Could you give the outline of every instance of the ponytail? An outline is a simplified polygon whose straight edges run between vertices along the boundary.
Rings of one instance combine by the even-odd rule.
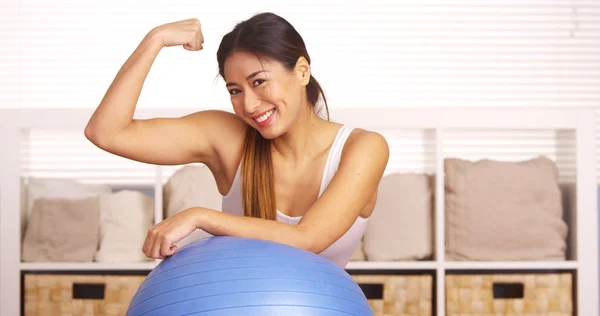
[[[247,126],[244,153],[241,166],[242,178],[242,205],[245,216],[274,220],[276,219],[276,204],[274,186],[273,169],[271,155],[271,144],[270,140],[264,138],[257,130],[250,126]]]

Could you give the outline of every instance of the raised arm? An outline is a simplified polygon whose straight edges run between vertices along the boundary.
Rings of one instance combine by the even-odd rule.
[[[202,111],[176,118],[133,119],[136,106],[145,80],[161,48],[172,46],[181,46],[188,51],[197,51],[202,49],[203,39],[200,22],[196,19],[189,19],[158,26],[150,31],[120,69],[89,121],[84,132],[86,137],[98,147],[114,154],[145,163],[164,165],[172,165],[196,162],[209,162],[215,159],[219,144],[237,144],[242,140],[245,124],[233,114],[224,111],[212,110]]]

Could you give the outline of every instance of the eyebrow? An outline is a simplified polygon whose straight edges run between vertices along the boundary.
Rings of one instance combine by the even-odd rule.
[[[246,79],[247,80],[248,80],[254,77],[260,73],[263,72],[270,72],[266,70],[260,70],[255,72],[254,72],[247,76]],[[227,84],[226,82],[226,87],[232,86],[237,84],[233,82],[228,82]]]

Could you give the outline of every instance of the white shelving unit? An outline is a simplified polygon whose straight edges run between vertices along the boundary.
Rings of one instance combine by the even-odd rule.
[[[436,306],[435,315],[445,315],[445,276],[447,271],[518,271],[522,270],[547,271],[569,271],[575,274],[576,308],[579,315],[599,315],[598,236],[595,130],[595,108],[528,108],[414,107],[410,108],[357,108],[331,109],[332,119],[350,125],[378,131],[419,130],[434,138],[433,155],[431,161],[435,162],[430,171],[437,174],[435,188],[434,252],[432,261],[378,262],[351,262],[346,269],[354,271],[370,271],[385,270],[397,273],[420,271],[430,272],[435,275]],[[443,159],[452,157],[446,150],[445,142],[450,134],[457,130],[560,130],[573,134],[575,161],[573,179],[576,189],[574,200],[576,208],[572,210],[568,219],[570,235],[568,240],[569,256],[567,261],[479,262],[446,261],[445,256],[444,178]],[[0,297],[1,315],[20,315],[20,276],[24,271],[150,271],[159,261],[127,264],[85,263],[25,263],[20,261],[21,238],[20,225],[20,177],[19,144],[22,130],[31,129],[71,129],[82,132],[93,109],[24,109],[20,110],[0,110],[0,145],[2,149],[0,161]],[[154,182],[147,185],[154,186],[156,223],[162,220],[162,190],[165,172],[169,167],[156,167]],[[137,109],[136,118],[163,117],[172,117],[188,114],[190,109]]]

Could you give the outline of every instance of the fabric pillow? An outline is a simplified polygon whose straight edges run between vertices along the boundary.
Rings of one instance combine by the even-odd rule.
[[[100,225],[100,237],[99,247],[95,257],[95,261],[110,263],[121,263],[136,262],[152,260],[143,253],[142,249],[148,230],[154,225],[154,199],[140,192],[132,190],[123,190],[116,193],[100,196],[100,212],[103,214]]]
[[[363,241],[362,238],[359,244],[352,254],[350,260],[351,261],[365,261],[366,259],[366,257],[364,253],[363,245]]]
[[[99,216],[99,197],[91,197],[82,199],[59,199],[40,198],[35,201],[24,238],[22,250],[22,260],[34,262],[89,262],[93,260],[98,244]]]
[[[78,199],[98,196],[102,194],[107,194],[111,193],[111,187],[106,185],[94,185],[84,184],[76,180],[70,179],[38,178],[31,177],[27,179],[26,188],[27,207],[26,218],[31,215],[33,206],[35,201],[40,198],[61,198]]]
[[[175,172],[169,179],[164,188],[164,200],[166,212],[165,216],[169,217],[179,212],[192,207],[202,207],[221,211],[222,197],[218,189],[212,173],[206,165],[186,165]]]
[[[430,257],[433,252],[433,218],[432,199],[433,195],[430,175],[414,173],[391,173],[383,177],[379,184],[377,201],[363,238],[365,254],[369,261],[385,261],[418,260]]]
[[[222,205],[222,196],[218,190],[213,174],[206,165],[201,164],[199,165],[187,165],[181,168],[174,173],[164,187],[164,192],[165,218],[170,217],[177,213],[192,207],[202,207],[221,211]],[[179,247],[181,247],[195,240],[211,236],[211,234],[199,229],[175,244]]]
[[[475,162],[458,159],[445,159],[446,255],[449,260],[524,260],[564,260],[566,256],[566,248],[567,224],[563,221],[562,198],[557,179],[558,171],[553,161],[543,157],[517,162],[503,162],[486,159]]]

